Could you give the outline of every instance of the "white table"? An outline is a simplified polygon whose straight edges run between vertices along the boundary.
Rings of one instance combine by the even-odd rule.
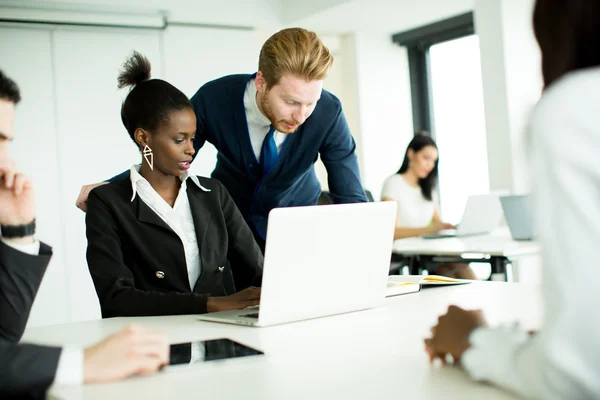
[[[135,318],[118,318],[28,329],[23,340],[51,344],[88,345],[132,322],[168,333],[171,343],[227,337],[262,350],[266,353],[266,357],[254,357],[199,366],[166,370],[151,377],[139,377],[112,384],[58,388],[51,395],[66,399],[208,399],[287,399],[438,399],[515,399],[513,395],[488,385],[472,382],[462,370],[453,367],[441,368],[430,366],[423,345],[423,338],[428,336],[430,328],[449,304],[483,309],[491,324],[521,322],[525,329],[537,329],[542,321],[539,286],[496,282],[476,282],[470,285],[427,289],[418,293],[386,299],[386,305],[381,308],[266,328],[245,327],[197,321],[194,316]]]
[[[430,261],[445,262],[462,262],[466,261],[477,262],[489,262],[492,266],[492,274],[503,273],[508,281],[508,271],[505,265],[520,258],[540,255],[540,245],[534,241],[516,241],[511,238],[507,229],[500,229],[490,234],[476,236],[433,239],[411,238],[395,240],[392,253],[424,262]]]

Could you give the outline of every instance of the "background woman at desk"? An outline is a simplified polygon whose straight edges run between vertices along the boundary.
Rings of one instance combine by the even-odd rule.
[[[396,225],[394,239],[416,237],[446,229],[454,229],[453,225],[443,222],[440,216],[438,207],[434,198],[434,190],[436,186],[438,177],[438,147],[433,139],[423,134],[418,134],[411,140],[406,151],[402,165],[398,172],[385,181],[381,197],[383,201],[395,201],[398,205]],[[451,276],[467,279],[477,279],[467,264],[440,264],[435,272],[440,275]]]
[[[89,268],[100,303],[103,317],[181,314],[195,314],[232,309],[239,309],[258,304],[261,290],[250,285],[260,285],[263,256],[250,230],[227,191],[217,180],[189,175],[187,171],[195,151],[193,145],[196,128],[196,117],[190,101],[182,92],[163,80],[150,79],[151,64],[141,54],[135,53],[126,63],[118,79],[120,88],[133,86],[121,108],[122,121],[133,141],[143,154],[141,165],[131,167],[129,177],[97,188],[90,193],[86,218],[88,244],[87,257]],[[245,289],[235,294],[227,293],[226,287],[232,288],[231,271],[238,289]]]

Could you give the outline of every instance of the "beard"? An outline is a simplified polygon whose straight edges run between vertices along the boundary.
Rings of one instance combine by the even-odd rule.
[[[262,96],[260,104],[263,112],[265,116],[269,119],[270,123],[274,126],[277,131],[286,134],[292,134],[297,131],[300,125],[297,121],[277,120],[268,101],[267,97],[268,91]],[[295,128],[291,129],[284,124],[295,125]]]

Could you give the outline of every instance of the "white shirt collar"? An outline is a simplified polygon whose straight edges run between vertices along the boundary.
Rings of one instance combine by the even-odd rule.
[[[252,79],[248,82],[245,93],[244,100],[245,107],[247,111],[246,115],[248,124],[253,124],[258,126],[267,127],[271,125],[270,121],[260,110],[257,103],[257,91],[255,81],[255,79]]]
[[[139,173],[140,165],[136,164],[131,167],[130,172],[130,178],[132,186],[132,194],[131,203],[135,199],[137,192],[137,184],[140,182],[145,182],[150,185],[148,181]],[[210,192],[211,190],[202,186],[199,182],[197,176],[191,175],[186,171],[180,178],[182,182],[182,186],[185,188],[188,177],[195,185],[205,192]]]

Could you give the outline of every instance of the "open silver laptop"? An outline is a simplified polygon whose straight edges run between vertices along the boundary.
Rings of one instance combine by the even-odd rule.
[[[209,313],[199,316],[203,320],[261,327],[373,308],[382,305],[385,299],[395,224],[396,204],[392,202],[280,208],[272,210],[269,215],[262,284],[260,308]]]
[[[424,238],[431,239],[453,237],[457,237],[486,234],[495,229],[499,224],[502,218],[503,213],[501,204],[497,195],[488,194],[490,195],[478,195],[470,196],[465,207],[462,219],[456,230],[444,230],[436,233],[423,236]]]
[[[506,221],[511,233],[512,238],[515,240],[532,240],[535,238],[533,218],[529,206],[529,199],[527,195],[515,195],[511,196],[505,196],[499,197],[503,208]]]

